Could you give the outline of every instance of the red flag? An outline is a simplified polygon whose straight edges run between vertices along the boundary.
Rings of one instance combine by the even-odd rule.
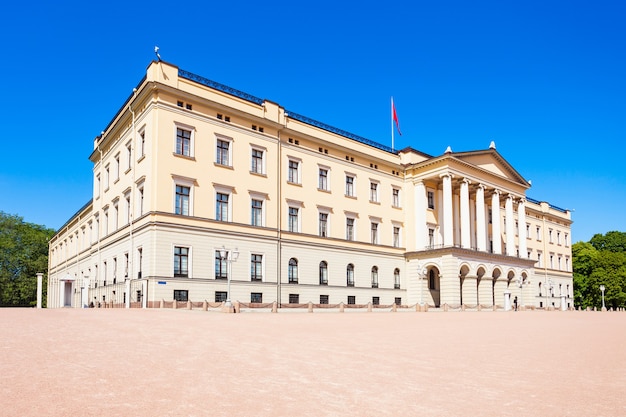
[[[399,134],[402,135],[399,124],[399,119],[398,119],[394,103],[392,97],[392,103],[391,101],[392,109],[392,116],[393,120],[395,123]]]

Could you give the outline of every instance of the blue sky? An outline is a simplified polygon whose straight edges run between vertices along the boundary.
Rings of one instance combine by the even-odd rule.
[[[623,168],[626,128],[626,1],[488,1],[292,2],[120,2],[116,0],[105,2],[10,2],[0,17],[0,133],[0,211],[21,216],[27,221],[57,229],[92,197],[91,153],[95,136],[104,129],[144,74],[158,44],[162,58],[186,70],[269,100],[296,112],[390,146],[389,100],[393,94],[403,134],[396,139],[395,148],[410,146],[432,155],[441,155],[449,145],[455,151],[486,149],[493,139],[499,152],[533,185],[526,195],[573,211],[572,241],[587,241],[595,234],[615,230],[626,231],[626,172]]]

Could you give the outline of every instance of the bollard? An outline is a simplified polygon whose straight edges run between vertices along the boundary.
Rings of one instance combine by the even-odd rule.
[[[177,304],[177,300],[173,300],[173,304],[172,307],[173,309],[177,309],[178,308]]]
[[[344,311],[344,304],[342,301],[339,306],[339,312],[343,313]]]
[[[162,308],[160,309],[164,308],[164,299],[161,299],[159,303],[159,308]]]
[[[311,313],[313,312],[313,303],[310,301],[309,300],[308,307],[308,312]]]
[[[494,311],[497,311],[497,305],[494,304],[492,307],[493,312]]]
[[[192,303],[189,299],[187,302],[187,309],[190,310],[192,309]]]
[[[448,310],[448,305],[446,302],[444,305],[444,312],[447,312]]]
[[[234,312],[236,313],[240,313],[240,304],[237,300],[235,303],[234,301]]]
[[[422,307],[422,312],[428,312],[429,305],[428,304],[424,304]]]
[[[272,313],[277,313],[277,303],[275,300],[272,305]]]
[[[479,303],[477,306],[477,311],[481,311],[482,309],[482,307]]]
[[[415,307],[415,311],[417,312],[421,312],[421,307],[419,303],[417,303]]]
[[[370,302],[369,301],[367,311],[370,312],[372,312],[372,303]]]
[[[203,303],[203,311],[207,311],[208,309],[208,304],[207,300],[204,300]]]
[[[463,304],[461,306],[461,311],[465,311],[466,310],[466,306],[467,305]]]
[[[397,312],[397,306],[395,302],[392,306],[392,312]]]

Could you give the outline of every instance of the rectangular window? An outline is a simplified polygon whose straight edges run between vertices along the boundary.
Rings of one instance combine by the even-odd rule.
[[[188,301],[188,290],[173,290],[174,294],[174,300],[177,301],[184,301],[184,302]]]
[[[250,272],[252,281],[262,281],[263,274],[262,273],[262,264],[263,256],[259,254],[252,254],[251,257]]]
[[[105,192],[109,187],[110,168],[108,164],[105,168],[104,184]]]
[[[319,171],[318,185],[318,189],[327,191],[328,189],[328,170],[326,169],[320,168]]]
[[[256,149],[252,149],[251,164],[251,172],[258,174],[262,174],[264,173],[263,166],[263,158],[264,154],[263,151]]]
[[[114,182],[116,182],[119,178],[120,159],[120,157],[119,153],[115,156],[114,161],[115,159],[114,166]]]
[[[378,184],[373,182],[371,182],[370,185],[370,201],[373,202],[378,202]]]
[[[347,174],[346,179],[346,188],[345,195],[350,197],[354,197],[355,196],[354,189],[354,182],[355,178],[352,176],[348,176]]]
[[[400,195],[399,197],[400,190],[396,188],[393,188],[392,191],[392,203],[393,207],[400,207]]]
[[[402,305],[401,297],[395,297],[394,299],[394,303],[398,306]]]
[[[174,247],[174,277],[188,277],[188,262],[189,248],[185,247]]]
[[[227,292],[225,291],[215,291],[215,302],[225,302],[227,299]]]
[[[289,304],[299,304],[299,294],[289,294]]]
[[[127,156],[126,161],[127,159],[127,164],[126,171],[128,171],[131,169],[132,165],[132,145],[130,141],[126,146],[126,152]]]
[[[541,231],[540,226],[537,226],[536,229],[536,237],[537,241],[541,241],[542,240],[541,237]]]
[[[300,184],[299,177],[299,162],[297,161],[291,160],[289,161],[288,172],[288,182],[296,184]]]
[[[145,131],[142,131],[140,134],[140,157],[146,156],[145,155]]]
[[[355,220],[352,218],[347,218],[346,221],[346,240],[352,241],[355,239],[354,230],[354,224]]]
[[[183,186],[177,185],[176,188],[175,211],[175,214],[182,215],[189,215],[189,205],[190,191],[190,187]]]
[[[191,145],[191,132],[192,131],[180,128],[177,128],[176,147],[176,154],[186,156],[191,156],[191,151],[190,153]]]
[[[295,207],[289,207],[289,209],[288,228],[289,232],[297,232],[299,231],[298,224],[298,219],[299,209]]]
[[[251,225],[254,226],[263,226],[262,218],[262,214],[263,202],[262,200],[251,199]]]
[[[399,247],[400,245],[400,228],[394,226],[393,229],[393,246],[395,247]]]
[[[435,207],[434,191],[427,191],[427,195],[428,209],[434,209]]]
[[[372,222],[371,225],[371,243],[373,244],[377,244],[378,242],[378,223]]]
[[[375,305],[380,305],[380,297],[374,296],[372,298],[372,304]]]
[[[329,296],[327,295],[320,295],[320,300],[319,304],[329,304]]]
[[[553,242],[553,230],[551,229],[549,229],[549,243],[552,244]]]
[[[220,250],[215,250],[215,279],[228,279],[228,264],[227,260],[230,255],[227,251],[225,258],[221,258]]]
[[[228,207],[229,201],[229,195],[224,193],[219,193],[219,191],[216,195],[216,220],[225,222],[229,221],[229,205]]]
[[[319,213],[319,236],[323,237],[327,237],[328,215],[327,213]]]
[[[492,218],[493,212],[491,208],[489,208],[488,211],[488,223],[491,224],[492,224]]]
[[[347,296],[347,304],[352,305],[356,304],[355,296]]]
[[[220,165],[230,166],[229,158],[229,154],[230,142],[225,140],[217,139],[216,152],[216,163]]]
[[[262,293],[256,292],[252,292],[251,295],[250,302],[253,303],[262,303]]]

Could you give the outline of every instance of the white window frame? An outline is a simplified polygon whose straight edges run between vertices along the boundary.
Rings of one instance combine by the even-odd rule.
[[[228,186],[222,185],[214,184],[214,200],[213,198],[214,206],[214,217],[213,217],[216,221],[225,222],[232,222],[233,220],[233,188]],[[227,220],[222,219],[218,221],[217,214],[217,201],[218,193],[228,195]]]
[[[392,223],[392,246],[395,247],[402,247],[402,229],[401,224],[393,222]],[[398,230],[398,240],[396,243],[395,238],[395,231],[396,227]]]
[[[195,136],[196,130],[194,126],[189,125],[178,122],[174,122],[173,137],[174,137],[173,144],[173,153],[177,156],[185,157],[190,158],[195,158]],[[182,129],[190,132],[189,155],[185,155],[184,153],[177,153],[177,143],[178,129]]]
[[[327,207],[318,206],[318,236],[323,237],[330,237],[331,234],[330,231],[331,213],[332,209]],[[326,225],[325,236],[322,236],[321,231],[321,221],[320,216],[323,214],[327,215],[326,216]]]
[[[215,143],[215,163],[217,166],[232,167],[233,165],[233,152],[234,142],[233,138],[218,134],[216,134]],[[228,143],[227,157],[228,159],[227,163],[223,163],[218,161],[218,142],[220,141]]]
[[[380,196],[380,181],[376,180],[370,179],[370,184],[369,201],[372,203],[379,203],[380,201],[379,194]]]
[[[330,179],[331,171],[330,167],[322,165],[318,165],[318,190],[323,191],[329,192],[330,190]],[[326,172],[324,188],[320,186],[321,181],[322,177],[322,171]]]
[[[176,214],[176,187],[178,186],[189,187],[189,208],[187,214],[178,214],[176,215],[189,216],[194,216],[194,185],[196,182],[196,180],[191,178],[176,176],[172,176],[173,181],[172,196],[172,213]],[[142,198],[139,194],[137,198]]]
[[[267,194],[249,191],[250,200],[249,208],[250,206],[250,223],[252,226],[252,201],[255,200],[261,201],[262,206],[261,207],[261,224],[255,226],[260,227],[265,227],[266,223],[266,202],[268,197]]]
[[[193,247],[189,244],[177,243],[173,243],[171,247],[172,261],[171,266],[172,264],[172,276],[176,278],[190,278],[193,276],[192,271]],[[175,277],[174,272],[175,247],[179,247],[188,249],[187,256],[187,277]]]
[[[256,251],[255,252],[251,252],[249,256],[249,262],[250,268],[252,265],[252,259],[253,255],[261,256],[261,278],[260,282],[265,282],[266,282],[265,266],[266,258],[265,253]],[[252,277],[250,274],[250,281],[255,282],[259,282],[259,281],[256,280],[252,281]]]
[[[399,208],[401,207],[400,188],[396,187],[392,187],[392,207]]]
[[[288,157],[287,176],[287,181],[289,184],[293,184],[302,185],[301,177],[302,179],[302,160],[298,158],[292,157]],[[296,172],[295,179],[292,174],[292,170],[291,163],[296,163]]]
[[[358,217],[357,213],[345,212],[345,239],[348,241],[357,241],[358,236],[357,235],[357,221]],[[353,221],[352,228],[352,239],[348,239],[348,219],[350,219]]]
[[[267,150],[265,148],[255,145],[251,145],[250,156],[250,172],[254,174],[262,175],[266,175],[266,154]],[[253,168],[253,164],[255,160],[254,153],[255,151],[261,153],[260,162],[260,167],[258,163],[256,172]]]
[[[426,192],[427,208],[429,210],[435,210],[436,208],[436,194],[434,189],[430,188],[426,188]],[[431,202],[429,196],[432,195],[432,208],[431,206]]]
[[[355,198],[357,194],[356,191],[357,178],[356,174],[354,174],[346,172],[345,175],[344,185],[345,189],[344,191],[346,197],[350,197]],[[352,180],[350,193],[348,193],[348,178],[351,178]]]
[[[302,211],[303,203],[299,201],[287,200],[287,230],[294,233],[301,233],[302,229]],[[290,230],[291,221],[290,223],[290,209],[295,207],[298,211],[297,220],[297,231]]]

